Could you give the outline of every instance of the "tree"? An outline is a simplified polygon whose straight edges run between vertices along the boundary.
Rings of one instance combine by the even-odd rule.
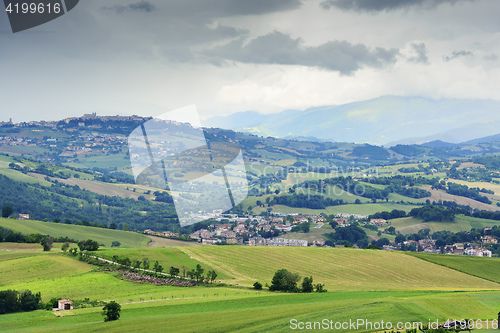
[[[58,307],[58,302],[59,298],[51,298],[44,306],[44,308],[47,310],[51,310]]]
[[[158,267],[160,267],[160,262],[159,264],[158,260],[156,260],[154,265],[153,267],[155,268],[153,268],[155,272],[158,272]]]
[[[405,240],[406,242],[406,236],[402,235],[403,234],[399,234],[398,235],[397,234],[395,238],[395,242],[396,244],[403,243]]]
[[[327,292],[326,288],[325,290],[324,288],[324,284],[319,283],[315,285],[315,291],[318,292]]]
[[[113,222],[109,225],[109,229],[116,229],[117,227],[117,225]]]
[[[122,227],[123,232],[124,231],[128,231],[129,229],[128,228],[128,224],[126,223],[124,223]]]
[[[255,282],[253,285],[254,289],[258,290],[262,290],[262,284],[258,282]]]
[[[139,269],[141,265],[141,261],[140,260],[136,260],[134,263],[134,268]]]
[[[314,289],[313,284],[313,280],[312,276],[310,277],[304,277],[302,284],[302,292],[304,292],[308,293],[313,291]]]
[[[4,205],[2,208],[2,216],[3,218],[7,218],[13,214],[13,207],[9,205]]]
[[[65,252],[66,252],[69,247],[69,242],[66,242],[62,245],[61,250]]]
[[[178,276],[178,275],[180,271],[178,268],[171,266],[169,272],[170,275],[173,276]]]
[[[19,293],[19,300],[20,310],[23,311],[31,311],[36,310],[42,307],[41,299],[41,295],[39,292],[35,294],[33,294],[30,290],[26,290]]]
[[[198,283],[199,282],[202,280],[203,276],[204,270],[199,263],[198,265],[197,263],[196,269],[194,275]]]
[[[87,240],[78,242],[78,246],[80,249],[80,251],[86,251],[84,250],[91,251],[97,251],[99,247],[99,243],[90,239]]]
[[[213,282],[216,278],[217,277],[217,273],[213,270],[212,270],[207,273],[207,278],[209,279],[210,283],[214,283]]]
[[[104,322],[105,321],[106,322],[111,321],[118,320],[120,316],[121,306],[121,305],[114,301],[111,301],[104,306],[103,309],[102,315],[105,316]]]
[[[150,266],[149,259],[147,258],[143,258],[143,263],[142,261],[143,267],[143,269],[148,270]]]
[[[122,244],[118,241],[113,241],[111,245],[111,247],[118,247]]]
[[[272,291],[290,291],[288,292],[298,291],[297,283],[301,277],[297,274],[292,273],[285,269],[281,269],[276,272],[272,279],[270,289]]]
[[[53,241],[52,237],[48,236],[46,236],[41,240],[40,244],[42,245],[43,249],[43,251],[50,251],[52,247],[53,243]]]

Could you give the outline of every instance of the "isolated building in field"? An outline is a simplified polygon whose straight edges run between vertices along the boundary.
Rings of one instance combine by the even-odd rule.
[[[30,219],[30,215],[28,214],[19,214],[18,219],[21,220],[28,220]]]
[[[61,310],[72,310],[73,308],[72,304],[73,302],[67,299],[63,299],[58,301],[58,308],[54,310],[60,311]]]

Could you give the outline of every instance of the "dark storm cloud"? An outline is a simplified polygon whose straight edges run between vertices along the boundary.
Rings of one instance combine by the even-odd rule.
[[[408,59],[409,61],[418,63],[422,63],[427,64],[428,62],[427,49],[425,43],[421,43],[417,44],[418,43],[412,43],[412,46],[414,54],[410,57]]]
[[[447,62],[460,57],[469,57],[473,56],[473,53],[469,51],[464,50],[460,50],[458,51],[453,51],[451,55],[447,56],[444,56],[443,59]]]
[[[250,1],[228,0],[194,0],[172,1],[151,0],[128,4],[119,4],[112,6],[108,4],[100,9],[107,16],[106,20],[116,26],[120,33],[126,33],[129,29],[135,37],[134,30],[141,31],[148,41],[153,41],[154,47],[154,54],[176,62],[195,62],[204,61],[207,59],[197,57],[197,51],[193,50],[202,48],[211,43],[224,42],[248,35],[246,30],[225,25],[220,22],[221,18],[265,15],[266,13],[283,12],[296,9],[301,6],[301,0],[254,0]],[[132,19],[124,15],[138,11],[148,12],[152,15],[135,15]],[[142,45],[143,41],[138,41],[134,46]],[[142,51],[148,53],[145,46]]]
[[[267,13],[290,10],[299,8],[301,4],[301,0],[275,0],[271,1],[265,0],[239,1],[235,0],[185,0],[181,1],[156,1],[155,5],[148,1],[142,1],[126,5],[119,5],[102,7],[106,10],[111,10],[120,13],[127,11],[140,11],[151,12],[161,7],[165,17],[181,17],[193,19],[193,17],[210,19],[230,16],[251,15],[259,15]]]
[[[370,12],[395,10],[400,9],[414,7],[418,7],[430,9],[442,4],[453,4],[462,1],[475,1],[473,0],[326,0],[321,3],[322,7],[326,9],[333,7],[343,10],[366,11]]]
[[[104,7],[101,9],[106,10],[114,11],[118,13],[127,12],[125,11],[151,12],[157,10],[156,6],[147,1],[141,1],[139,2],[130,4],[125,6],[123,5],[117,5],[109,7]]]
[[[257,37],[246,44],[241,40],[235,41],[207,52],[214,63],[219,63],[220,59],[232,60],[246,63],[292,65],[298,65],[321,68],[339,72],[344,75],[348,75],[365,66],[378,68],[395,63],[400,50],[377,48],[371,50],[363,44],[353,44],[347,41],[331,41],[315,47],[302,46],[302,39],[293,39],[287,35],[276,31],[267,35]]]

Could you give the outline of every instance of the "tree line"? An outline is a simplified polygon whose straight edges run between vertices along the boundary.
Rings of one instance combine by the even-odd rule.
[[[310,293],[314,291],[319,292],[325,292],[327,291],[322,283],[313,284],[313,277],[304,277],[300,287],[298,285],[299,280],[300,282],[300,277],[298,273],[293,273],[285,269],[281,269],[276,271],[271,281],[271,285],[269,287],[269,291],[296,292]],[[254,289],[258,290],[262,290],[262,284],[256,281],[253,285]]]

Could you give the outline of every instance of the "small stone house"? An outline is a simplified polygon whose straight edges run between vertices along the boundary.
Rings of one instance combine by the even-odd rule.
[[[67,299],[63,299],[58,301],[58,306],[57,310],[72,310],[73,308],[72,304],[73,302]]]

